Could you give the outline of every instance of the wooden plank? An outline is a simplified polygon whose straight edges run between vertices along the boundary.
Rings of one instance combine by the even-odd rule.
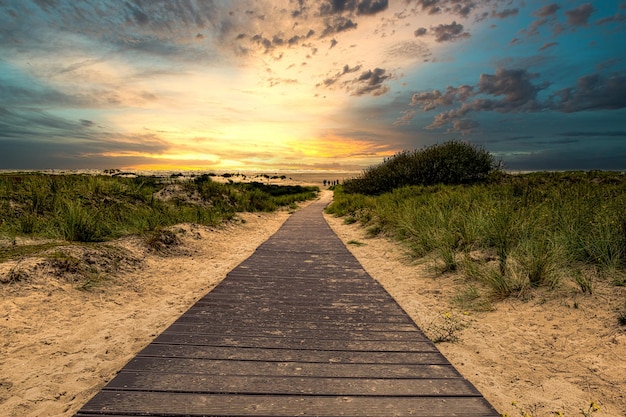
[[[233,325],[245,327],[261,326],[266,329],[274,328],[281,329],[287,329],[332,330],[337,331],[342,330],[353,331],[357,330],[370,331],[392,331],[396,332],[403,331],[413,331],[422,332],[412,323],[380,322],[372,322],[356,321],[351,317],[346,320],[332,320],[328,319],[308,320],[309,316],[303,316],[296,320],[290,317],[284,317],[282,318],[273,316],[265,317],[259,317],[259,315],[251,315],[239,317],[233,317],[231,313],[222,315],[212,314],[208,318],[206,314],[185,314],[178,319],[172,324],[203,324],[209,321],[214,321],[216,326],[232,327]]]
[[[208,378],[203,374],[183,374],[122,371],[107,386],[108,390],[142,391],[217,394],[259,394],[282,395],[366,396],[424,397],[429,396],[481,396],[469,382],[461,378],[453,379],[398,379],[315,377],[271,376],[242,376],[222,375],[218,378]]]
[[[276,306],[243,308],[234,307],[231,309],[218,309],[213,306],[205,306],[201,308],[196,306],[189,309],[183,316],[202,318],[206,320],[219,320],[225,317],[236,319],[242,319],[260,317],[275,319],[280,320],[306,321],[360,323],[371,323],[375,324],[388,323],[402,323],[415,325],[406,314],[398,315],[388,315],[365,313],[348,313],[336,311],[305,311],[294,307],[284,308]]]
[[[337,397],[317,396],[300,396],[195,394],[150,392],[125,392],[105,390],[96,395],[81,411],[82,415],[125,413],[129,415],[206,416],[275,416],[279,417],[302,416],[335,417],[339,415],[346,417],[391,417],[418,416],[443,417],[492,417],[497,415],[489,404],[481,397],[368,397],[346,396]]]
[[[386,378],[398,379],[402,378],[415,379],[432,378],[436,379],[445,378],[460,378],[458,371],[450,365],[385,364],[356,364],[334,363],[280,362],[247,361],[239,360],[222,360],[175,358],[143,357],[135,357],[124,367],[124,371],[137,371],[163,373],[202,374],[216,376],[220,375],[279,376],[304,376],[356,378]]]
[[[246,326],[242,325],[236,327],[230,326],[223,326],[218,323],[199,323],[195,324],[181,323],[174,323],[165,331],[169,333],[190,334],[199,335],[204,334],[237,335],[277,337],[285,337],[301,339],[304,338],[323,340],[336,340],[340,339],[349,340],[376,341],[406,341],[410,342],[425,341],[429,340],[423,334],[415,329],[408,331],[388,331],[382,330],[378,331],[347,329],[334,330],[324,329],[315,329],[287,328],[262,326],[263,322],[259,322],[255,325],[250,325]]]
[[[317,350],[331,350],[389,352],[420,352],[437,351],[432,342],[407,342],[385,341],[361,341],[327,340],[309,339],[305,338],[297,339],[287,339],[279,337],[265,337],[240,335],[232,336],[215,334],[211,335],[203,335],[168,333],[167,330],[153,341],[153,343],[192,345],[221,346],[252,347],[298,349]]]
[[[145,348],[136,356],[150,356],[172,358],[184,358],[263,361],[327,363],[393,364],[419,364],[448,365],[449,363],[438,351],[420,352],[379,352],[345,351],[313,350],[278,349],[201,346],[191,345],[178,345],[156,344],[152,343]]]

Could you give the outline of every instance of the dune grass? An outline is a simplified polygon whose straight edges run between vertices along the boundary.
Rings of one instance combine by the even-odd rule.
[[[335,191],[335,200],[327,212],[359,221],[372,234],[384,234],[404,242],[415,257],[430,256],[439,272],[460,270],[469,283],[481,283],[488,288],[493,299],[523,294],[536,287],[556,288],[565,279],[571,279],[585,292],[593,291],[593,279],[606,276],[616,285],[626,285],[626,174],[606,172],[566,172],[561,173],[536,173],[521,175],[496,174],[488,182],[470,185],[443,185],[402,187],[376,197],[346,193],[338,186]]]
[[[204,175],[185,181],[152,177],[127,178],[104,175],[51,175],[34,173],[0,175],[0,238],[13,239],[19,236],[58,239],[74,242],[98,242],[134,234],[143,234],[176,224],[186,222],[215,226],[234,217],[237,212],[264,211],[273,211],[281,207],[292,207],[297,202],[314,198],[319,190],[315,187],[269,185],[257,183],[239,183],[225,184],[212,181],[209,175]],[[159,198],[159,192],[174,185],[177,191],[169,198]]]

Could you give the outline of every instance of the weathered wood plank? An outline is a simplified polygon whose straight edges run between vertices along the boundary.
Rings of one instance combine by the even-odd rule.
[[[169,358],[176,358],[219,359],[289,362],[332,363],[390,364],[420,364],[447,365],[450,363],[439,352],[434,350],[426,352],[380,352],[313,350],[279,349],[222,347],[187,345],[154,344],[147,345],[137,356],[151,356]]]
[[[413,323],[381,322],[374,322],[356,321],[352,316],[345,319],[339,319],[333,320],[320,318],[316,320],[311,320],[309,316],[304,316],[297,319],[288,316],[278,317],[258,317],[258,315],[250,315],[233,317],[232,314],[226,314],[220,315],[208,313],[209,314],[184,314],[172,324],[201,324],[206,323],[210,320],[215,322],[215,326],[231,327],[235,325],[248,328],[261,326],[266,329],[274,328],[285,329],[331,330],[338,331],[342,330],[351,331],[375,331],[410,332],[417,331],[421,332]]]
[[[415,329],[408,331],[388,331],[382,330],[378,331],[351,329],[342,329],[338,330],[324,329],[307,329],[283,327],[271,327],[267,326],[259,327],[264,323],[260,322],[255,326],[246,326],[242,325],[235,327],[226,327],[218,323],[202,323],[192,324],[174,323],[166,330],[168,333],[191,334],[198,335],[205,334],[238,335],[273,337],[306,338],[332,340],[342,339],[347,340],[378,341],[398,341],[415,342],[428,340],[423,333]]]
[[[431,342],[366,341],[324,340],[303,338],[297,339],[291,339],[279,337],[268,337],[237,335],[232,336],[215,334],[211,335],[201,335],[170,333],[166,330],[152,342],[155,343],[218,346],[234,346],[243,348],[252,347],[298,349],[321,350],[373,351],[378,352],[420,352],[437,351]]]
[[[260,376],[242,376],[222,375],[218,378],[208,378],[203,374],[183,374],[122,371],[107,386],[107,390],[117,390],[217,394],[251,394],[296,395],[353,396],[393,396],[398,397],[457,396],[481,396],[470,383],[463,379],[393,379],[277,376],[266,375]]]
[[[140,371],[162,373],[200,374],[215,376],[221,375],[278,376],[306,376],[352,378],[373,378],[398,379],[402,378],[417,379],[428,378],[432,379],[449,378],[459,378],[460,374],[450,365],[435,365],[427,364],[423,365],[407,364],[356,364],[334,363],[280,362],[249,361],[237,360],[222,360],[175,358],[143,357],[135,357],[124,367],[124,371]]]
[[[112,415],[116,412],[141,415],[194,416],[278,416],[282,417],[297,416],[335,417],[339,415],[357,417],[368,416],[372,417],[409,416],[451,417],[455,416],[470,417],[486,416],[493,417],[495,412],[482,397],[418,397],[406,398],[402,397],[312,396],[238,395],[168,393],[154,392],[124,392],[107,390],[99,393],[83,408],[82,413],[102,413]]]

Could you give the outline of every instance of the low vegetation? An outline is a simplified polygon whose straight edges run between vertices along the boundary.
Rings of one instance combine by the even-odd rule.
[[[51,175],[32,173],[0,175],[0,238],[13,240],[17,237],[47,238],[73,242],[101,242],[128,235],[143,235],[179,223],[192,223],[214,226],[230,219],[238,212],[273,211],[281,207],[292,207],[298,202],[316,197],[317,187],[283,186],[255,183],[234,183],[226,184],[214,182],[209,175],[202,175],[186,181],[174,177],[167,179],[152,177],[125,178],[120,176],[98,175]],[[4,247],[0,253],[3,258],[10,256],[10,251]]]
[[[444,181],[426,185],[402,185],[380,195],[368,195],[369,188],[358,193],[352,186],[336,187],[334,201],[327,211],[338,216],[345,216],[347,223],[359,222],[373,235],[383,234],[402,241],[415,258],[429,257],[438,272],[458,271],[465,277],[468,290],[457,297],[472,306],[486,306],[482,294],[487,291],[489,300],[528,295],[534,287],[556,288],[568,280],[583,293],[592,293],[597,280],[607,280],[620,287],[626,284],[626,174],[613,172],[548,172],[514,175],[496,171],[485,172],[482,180],[448,184]]]
[[[479,147],[468,143],[457,141],[452,141],[442,144],[438,144],[418,150],[401,152],[386,160],[380,164],[366,169],[361,176],[347,181],[343,185],[344,191],[348,193],[359,193],[369,195],[379,195],[399,187],[415,185],[454,184],[469,184],[484,180],[491,174],[498,171],[500,165],[490,153]]]

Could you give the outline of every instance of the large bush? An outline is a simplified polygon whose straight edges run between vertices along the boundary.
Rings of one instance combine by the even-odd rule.
[[[401,152],[386,160],[380,164],[366,169],[361,176],[346,181],[344,185],[344,191],[350,193],[359,193],[371,195],[378,195],[392,190],[396,188],[410,185],[459,184],[473,183],[487,178],[490,173],[498,169],[498,164],[493,156],[481,147],[460,141],[451,141],[443,144],[438,144],[418,150]]]

